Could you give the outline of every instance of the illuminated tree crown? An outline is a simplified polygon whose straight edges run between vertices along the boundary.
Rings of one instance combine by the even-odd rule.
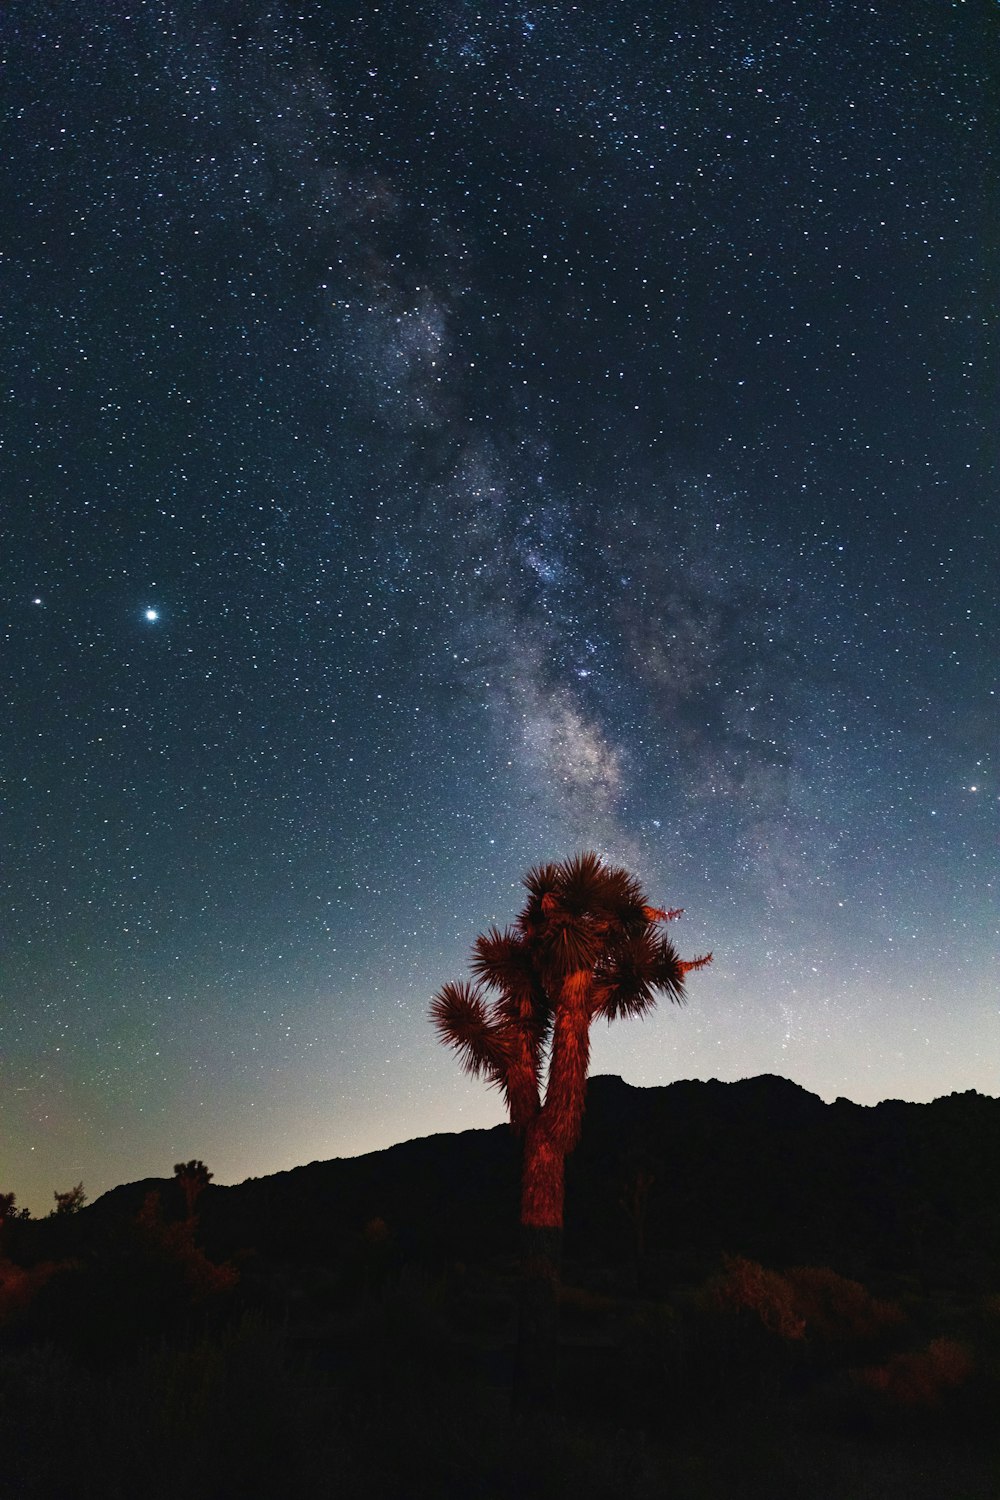
[[[660,994],[682,1004],[685,974],[711,962],[711,953],[689,962],[681,959],[661,928],[682,913],[651,906],[635,876],[586,852],[561,862],[534,867],[523,880],[528,896],[515,922],[503,930],[494,927],[476,939],[472,952],[473,982],[446,983],[432,1002],[431,1017],[443,1041],[455,1049],[468,1073],[484,1077],[503,1094],[513,1129],[526,1138],[521,1222],[540,1227],[561,1226],[563,1162],[580,1135],[589,1060],[589,1034],[593,1019],[641,1016],[654,1007]]]

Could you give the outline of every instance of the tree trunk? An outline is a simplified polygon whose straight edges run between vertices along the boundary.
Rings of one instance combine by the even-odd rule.
[[[520,1412],[550,1407],[555,1399],[558,1316],[558,1294],[562,1233],[564,1190],[564,1153],[555,1145],[544,1112],[531,1122],[525,1136],[522,1176],[521,1235],[521,1289],[513,1403]]]
[[[544,1113],[549,1119],[552,1138],[564,1155],[572,1151],[579,1140],[584,1112],[589,1062],[592,978],[589,970],[578,970],[568,975],[563,982],[554,1022],[548,1084],[546,1091]]]

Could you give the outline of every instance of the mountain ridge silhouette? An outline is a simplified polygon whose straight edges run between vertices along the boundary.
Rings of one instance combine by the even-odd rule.
[[[657,1278],[698,1277],[728,1252],[772,1264],[829,1264],[843,1274],[879,1281],[912,1271],[943,1285],[992,1287],[1000,1259],[1000,1213],[992,1190],[1000,1174],[1000,1101],[972,1090],[921,1104],[889,1099],[867,1107],[840,1097],[831,1104],[781,1075],[766,1074],[733,1082],[686,1080],[649,1088],[632,1085],[613,1074],[590,1079],[583,1137],[567,1168],[566,1256],[582,1266],[621,1266],[635,1253],[635,1191],[640,1183],[643,1253]],[[327,1261],[354,1252],[368,1225],[378,1220],[404,1259],[471,1262],[516,1256],[520,1158],[517,1138],[504,1125],[420,1137],[360,1156],[316,1161],[233,1185],[210,1184],[199,1201],[202,1239],[215,1257],[251,1250],[283,1261]],[[148,1179],[111,1189],[82,1212],[92,1229],[138,1211],[146,1194],[159,1190],[166,1203],[177,1189],[170,1179]]]

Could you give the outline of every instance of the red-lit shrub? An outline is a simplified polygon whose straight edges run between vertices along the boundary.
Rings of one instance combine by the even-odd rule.
[[[5,1258],[0,1258],[0,1328],[15,1321],[29,1308],[37,1293],[62,1267],[52,1262],[47,1262],[28,1268],[24,1268]]]
[[[180,1280],[191,1303],[196,1304],[234,1287],[239,1279],[239,1272],[230,1263],[218,1264],[211,1262],[195,1242],[195,1222],[191,1217],[181,1221],[167,1222],[163,1219],[159,1193],[154,1191],[147,1195],[136,1222],[140,1240],[145,1255],[153,1265],[159,1265],[165,1273]]]
[[[870,1367],[856,1372],[857,1381],[871,1389],[883,1393],[895,1405],[914,1408],[929,1408],[937,1405],[945,1391],[964,1385],[972,1371],[972,1360],[967,1348],[953,1340],[944,1337],[933,1340],[925,1350],[895,1355],[884,1365]]]
[[[781,1275],[757,1263],[738,1256],[725,1256],[724,1272],[714,1287],[717,1304],[724,1310],[746,1310],[756,1315],[764,1327],[786,1339],[799,1340],[805,1336],[805,1321],[797,1307],[794,1289]]]
[[[905,1321],[898,1305],[875,1298],[859,1283],[843,1277],[828,1267],[798,1267],[779,1273],[740,1256],[726,1256],[724,1273],[714,1286],[717,1303],[722,1309],[742,1309],[754,1314],[765,1328],[785,1339],[844,1343],[870,1339]]]
[[[828,1267],[795,1267],[783,1273],[783,1279],[791,1288],[796,1309],[804,1321],[807,1337],[839,1342],[866,1340],[875,1337],[889,1328],[900,1325],[904,1320],[902,1311],[897,1304],[874,1298],[862,1284],[839,1275]]]

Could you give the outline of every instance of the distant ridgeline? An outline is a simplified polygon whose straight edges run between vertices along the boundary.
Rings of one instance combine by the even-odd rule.
[[[922,1105],[893,1101],[866,1108],[841,1098],[831,1105],[781,1077],[764,1076],[735,1083],[682,1081],[664,1087],[636,1088],[607,1075],[590,1080],[582,1143],[567,1165],[566,1271],[613,1272],[641,1258],[647,1282],[695,1281],[715,1269],[721,1252],[744,1256],[773,1266],[824,1265],[869,1284],[914,1273],[926,1284],[968,1292],[997,1289],[1000,1274],[1000,1101],[968,1091]],[[231,1187],[209,1186],[200,1201],[201,1239],[214,1259],[254,1250],[269,1258],[328,1263],[355,1253],[366,1232],[386,1238],[402,1261],[512,1261],[517,1252],[519,1147],[504,1124],[492,1130],[428,1137],[358,1158],[319,1162]],[[150,1181],[115,1188],[77,1216],[80,1236],[99,1235],[112,1219],[137,1212],[149,1190],[169,1184]]]

